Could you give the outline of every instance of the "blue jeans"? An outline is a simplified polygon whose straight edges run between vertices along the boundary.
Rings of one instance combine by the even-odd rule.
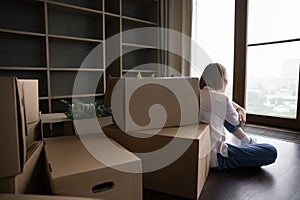
[[[217,155],[218,159],[219,169],[226,169],[242,167],[257,167],[274,163],[277,157],[277,151],[275,147],[269,144],[259,144],[244,146],[235,146],[228,144],[228,157],[224,157],[220,154]],[[227,121],[225,119],[224,124],[224,125],[227,130],[232,133],[236,131],[238,127],[231,124]]]
[[[259,144],[244,146],[235,146],[228,144],[228,157],[224,157],[220,154],[217,154],[218,160],[218,168],[221,169],[229,169],[241,167],[259,167],[264,165],[268,165],[275,162],[275,161],[277,157],[277,151],[275,147],[269,144]]]

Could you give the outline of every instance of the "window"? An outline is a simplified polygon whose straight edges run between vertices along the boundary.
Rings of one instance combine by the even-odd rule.
[[[229,79],[229,84],[225,93],[232,98],[233,65],[234,45],[234,24],[235,0],[193,0],[192,37],[193,41],[197,42],[208,54],[212,60],[212,62],[216,62],[220,63],[226,67]],[[202,70],[197,70],[197,67],[193,66],[191,68],[191,76],[201,77]],[[197,52],[193,52],[192,48],[192,60],[196,59],[197,55]]]
[[[248,37],[247,60],[246,107],[248,113],[260,115],[297,119],[297,114],[299,78],[300,53],[300,28],[299,24],[300,14],[300,1],[296,0],[252,0],[248,2]]]

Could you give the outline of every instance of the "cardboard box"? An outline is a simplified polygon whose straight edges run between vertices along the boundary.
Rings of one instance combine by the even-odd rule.
[[[0,140],[0,163],[1,161],[0,170],[0,178],[7,177],[15,176],[16,174],[21,173],[25,163],[26,154],[25,127],[24,111],[23,104],[21,100],[22,95],[22,91],[20,88],[18,91],[17,79],[13,77],[0,77],[0,109],[2,114],[0,116],[0,125],[1,129]]]
[[[123,131],[127,132],[140,130],[153,129],[165,127],[179,126],[192,124],[196,124],[200,121],[198,120],[199,108],[199,87],[197,78],[181,77],[172,78],[147,78],[143,79],[129,78],[121,78],[116,84],[112,93],[112,101],[111,101],[114,120]]]
[[[179,158],[167,166],[151,172],[143,173],[143,179],[144,187],[150,189],[190,199],[198,199],[209,171],[210,163],[210,144],[211,146],[209,127],[207,124],[199,124],[195,134],[195,126],[191,125],[180,127],[183,134],[179,135],[177,133],[179,127],[162,128],[158,134],[152,134],[158,131],[156,130],[139,131],[134,132],[129,135],[123,132],[115,125],[109,126],[102,129],[107,135],[132,152],[142,153],[155,152],[174,140],[177,144],[178,147],[184,145],[189,144],[189,147],[182,154]],[[153,154],[153,161],[151,161],[152,157],[149,158],[150,162],[141,157],[143,169],[145,171],[154,164],[154,158],[164,156],[160,154]],[[178,150],[175,146],[175,152],[170,152],[166,155],[171,156]]]
[[[0,139],[0,178],[8,177],[12,177],[22,172],[26,159],[26,148],[30,146],[32,140],[38,133],[36,127],[40,121],[36,121],[26,125],[26,120],[25,105],[30,108],[26,108],[27,112],[37,106],[31,106],[30,103],[33,99],[38,99],[38,95],[36,92],[37,84],[38,84],[36,80],[19,80],[15,77],[0,77],[0,109],[2,114],[0,116],[0,126],[1,130]],[[32,121],[33,117],[29,117],[30,121]],[[32,89],[34,93],[28,91]],[[23,94],[25,90],[26,95]],[[32,103],[36,103],[34,100]],[[29,116],[31,115],[29,111]]]
[[[55,196],[45,195],[37,195],[19,194],[15,195],[11,194],[0,194],[0,200],[102,200],[100,199],[91,198],[71,197]]]
[[[0,179],[0,193],[11,193],[18,194],[29,193],[33,193],[40,192],[39,188],[44,186],[41,185],[41,177],[38,164],[39,165],[43,164],[45,163],[41,163],[40,157],[43,147],[43,142],[39,141],[40,142],[35,142],[27,152],[28,157],[24,166],[23,172],[13,177],[9,177]]]
[[[63,137],[49,138],[45,138],[45,150],[48,166],[48,170],[51,188],[53,193],[58,195],[100,198],[115,200],[121,199],[128,200],[138,200],[142,199],[142,177],[141,173],[131,173],[119,171],[104,164],[93,157],[86,148],[78,136],[61,136]],[[112,167],[119,166],[129,166],[133,167],[137,170],[141,171],[141,160],[129,152],[119,145],[118,148],[122,150],[122,154],[111,151],[107,143],[108,139],[101,138],[91,135],[89,135],[84,138],[85,142],[92,143],[94,149],[98,154],[102,154],[110,159]]]

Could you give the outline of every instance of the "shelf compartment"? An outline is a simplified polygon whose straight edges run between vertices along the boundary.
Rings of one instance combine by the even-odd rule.
[[[101,11],[103,10],[102,7],[102,0],[52,0],[47,2],[52,3],[56,3],[56,2],[65,4],[70,5],[72,5],[85,8]]]
[[[42,97],[46,97],[48,96],[47,81],[47,72],[45,71],[33,71],[9,70],[1,70],[0,75],[1,76],[15,76],[20,79],[38,79],[39,87],[39,96]]]
[[[46,66],[45,45],[45,38],[41,37],[19,35],[16,38],[14,34],[6,33],[0,33],[0,66],[7,66],[30,67],[42,67]]]
[[[79,38],[97,39],[102,40],[103,38],[102,14],[94,13],[87,12],[59,6],[55,5],[48,5],[48,20],[49,34],[66,36],[81,37]]]
[[[42,113],[49,113],[49,107],[48,100],[39,100],[39,109],[41,112]]]
[[[39,33],[45,33],[44,18],[44,5],[42,2],[32,1],[26,1],[6,0],[0,0],[0,28],[5,29],[10,29],[19,31],[23,31]]]
[[[64,104],[66,103],[61,102],[62,99],[68,102],[69,103],[73,102],[72,101],[72,98],[68,99],[66,98],[63,98],[59,99],[51,100],[52,113],[59,113],[66,112],[68,108],[68,105]]]
[[[124,53],[122,59],[123,63],[122,64],[122,70],[126,69],[147,70],[156,70],[158,65],[159,65],[159,59],[158,55],[159,51],[155,49],[138,49],[131,47],[123,46],[123,51]],[[124,52],[129,52],[127,53]]]
[[[158,5],[159,1],[157,0],[123,0],[122,3],[122,15],[130,17],[145,20],[157,23],[158,21]]]
[[[122,26],[123,34],[122,32],[123,43],[133,44],[145,46],[149,46],[157,48],[160,41],[159,29],[158,29],[152,25],[146,24],[139,22],[128,20],[123,19],[122,22]],[[133,29],[137,29],[139,28],[145,28],[145,30],[141,29],[137,30],[133,30]],[[147,30],[148,27],[152,31]],[[127,31],[130,30],[132,31]]]
[[[104,83],[103,85],[104,77],[103,78],[104,74],[103,72],[91,72],[81,71],[77,72],[67,71],[51,71],[50,75],[51,89],[51,96],[63,96],[70,95],[99,94],[104,92]],[[73,89],[75,80],[79,81],[80,85],[77,89],[76,87],[76,93],[73,93]],[[96,86],[96,90],[95,92],[95,88]]]
[[[105,15],[105,36],[107,40],[106,41],[105,50],[106,64],[107,68],[106,69],[106,73],[111,75],[112,76],[116,76],[120,77],[121,73],[120,74],[121,64],[121,51],[120,46],[121,48],[120,41],[121,43],[120,24],[120,19],[121,18],[108,15]],[[114,38],[109,38],[112,37]]]
[[[121,18],[108,15],[105,15],[105,39],[106,39],[115,35],[120,34],[120,19]]]
[[[121,73],[121,60],[122,59],[118,58],[115,60],[111,63],[110,63],[106,69],[106,74],[114,77],[120,77]]]
[[[66,101],[70,104],[72,103],[72,98],[70,97],[63,97],[59,99],[52,99],[51,102],[52,109],[52,113],[59,113],[66,112],[68,108],[68,105],[64,104],[66,103],[61,102],[61,100],[65,100]],[[83,103],[91,103],[95,102],[96,99],[100,99],[103,97],[101,96],[92,96],[92,95],[88,97],[76,97],[76,99],[77,99]]]
[[[115,14],[120,14],[120,0],[104,0],[105,6],[105,12],[107,12]]]
[[[100,43],[93,43],[80,41],[76,41],[50,38],[49,44],[50,60],[50,64],[51,68],[88,68],[103,69],[103,45]]]

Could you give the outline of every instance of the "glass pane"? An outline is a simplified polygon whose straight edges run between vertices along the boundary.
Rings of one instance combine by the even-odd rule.
[[[284,43],[268,45],[248,47],[247,62],[247,78],[246,101],[246,108],[248,113],[289,118],[296,118],[298,90],[300,55],[300,42],[292,42],[290,43]]]
[[[276,41],[300,38],[300,28],[299,24],[300,14],[300,0],[249,0],[248,19],[248,44],[252,44],[256,43]]]
[[[229,84],[227,88],[226,93],[229,97],[232,97],[233,69],[234,41],[234,24],[235,4],[235,0],[193,0],[193,10],[192,39],[198,43],[209,55],[213,62],[218,62],[225,66],[227,70],[229,80]],[[191,75],[199,77],[201,74],[194,69],[194,65],[191,68]],[[197,58],[197,52],[193,52],[192,48],[192,60]]]

